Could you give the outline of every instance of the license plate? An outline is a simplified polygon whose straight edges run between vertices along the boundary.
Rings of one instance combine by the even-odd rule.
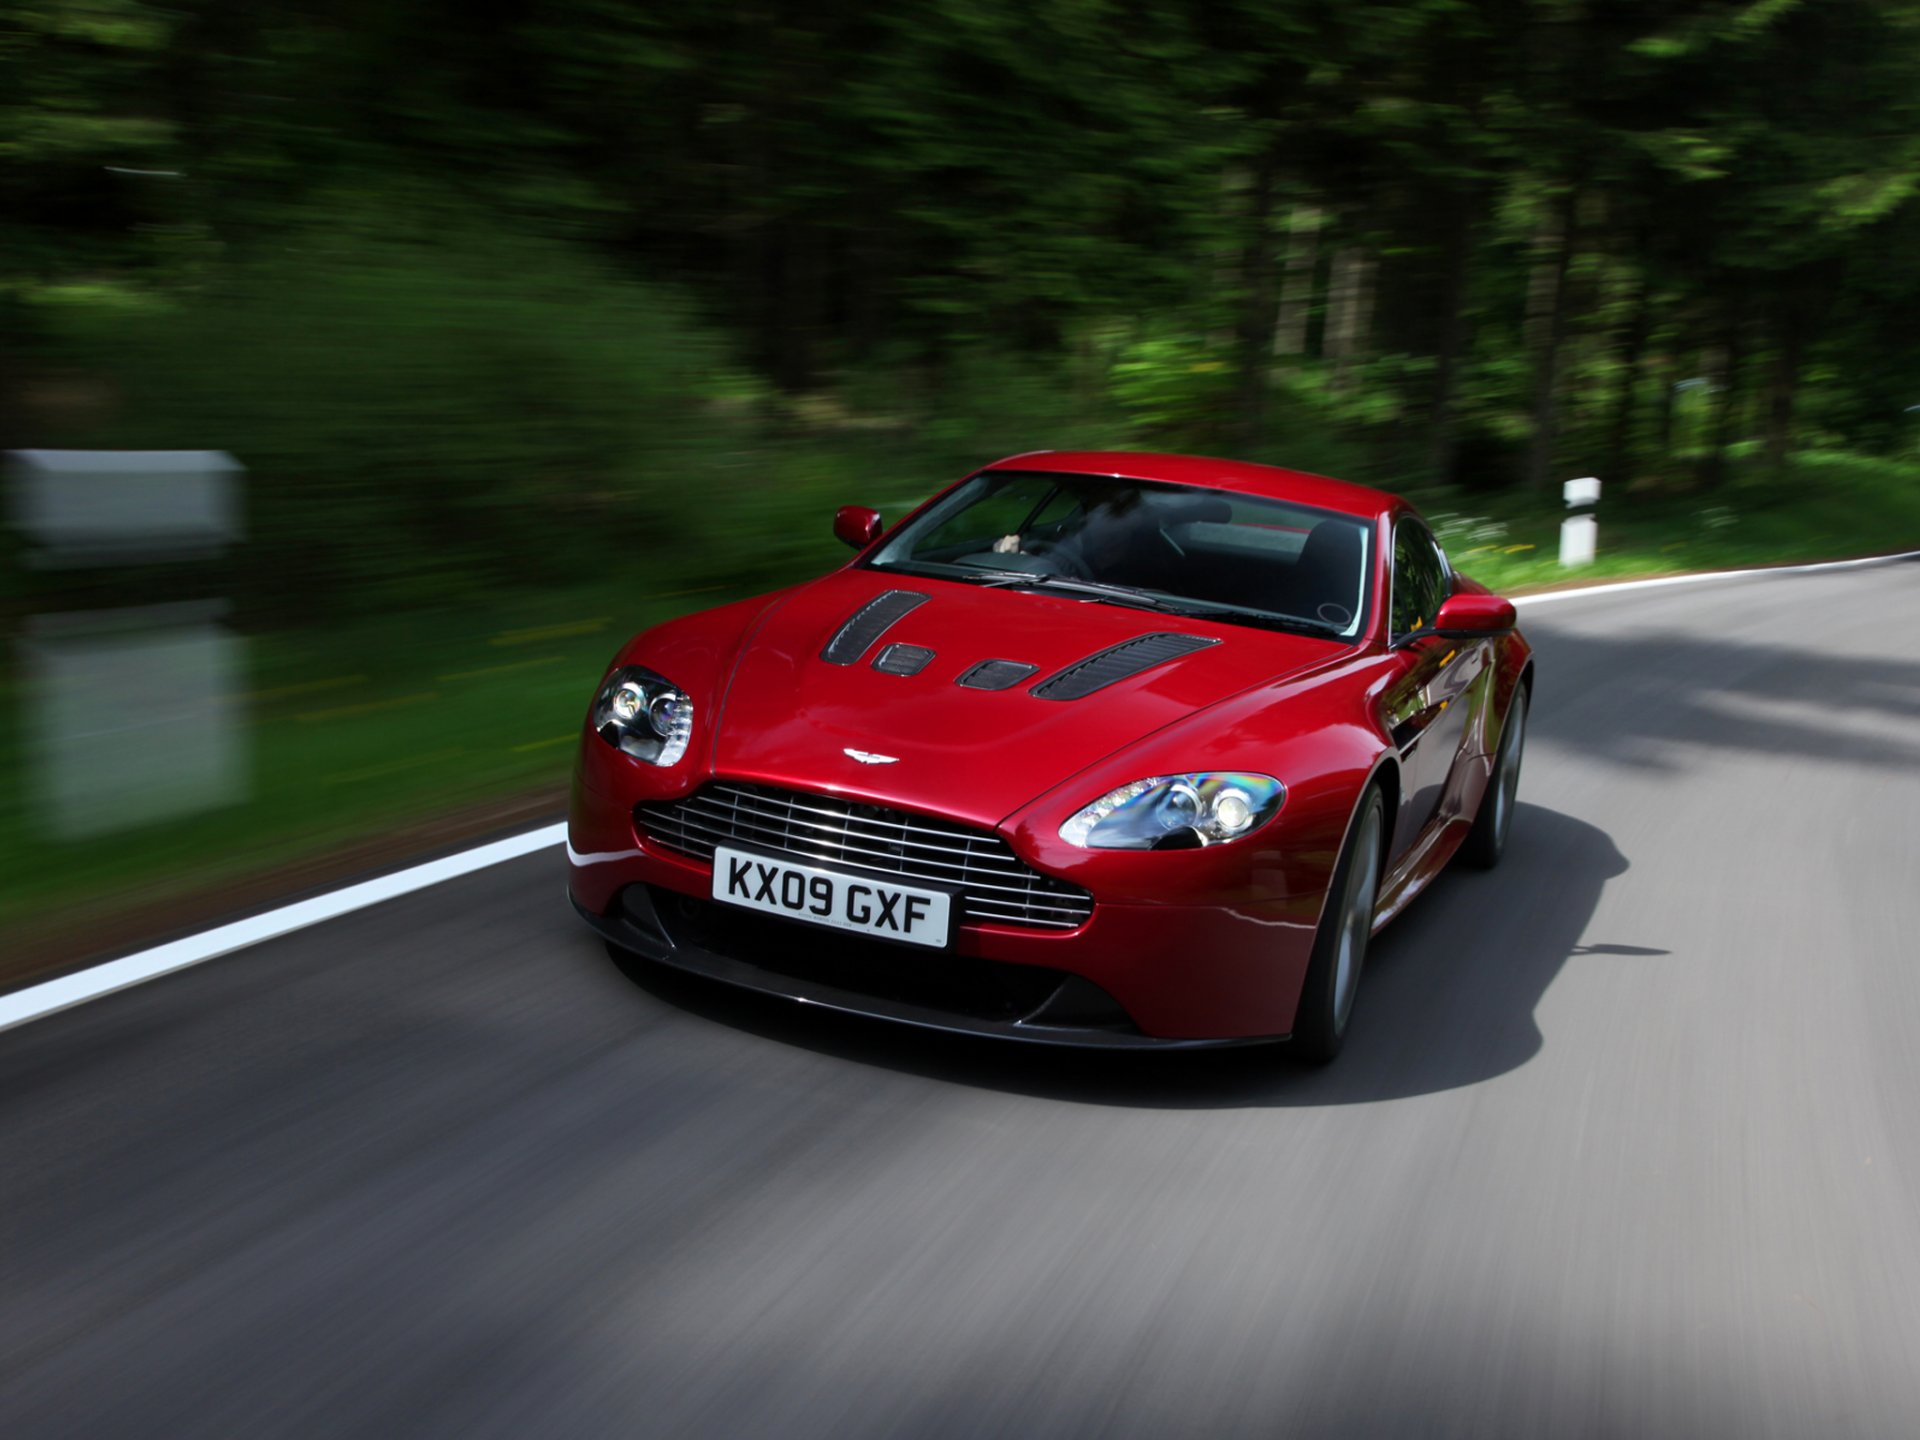
[[[712,898],[716,901],[833,928],[931,948],[945,948],[950,939],[952,896],[942,891],[798,864],[719,846],[714,855]]]

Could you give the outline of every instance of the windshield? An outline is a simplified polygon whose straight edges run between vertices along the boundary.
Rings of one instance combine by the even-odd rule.
[[[868,562],[875,569],[932,575],[990,585],[1054,590],[1086,599],[1357,639],[1365,618],[1371,530],[1365,521],[1312,508],[1227,491],[1110,477],[997,470],[976,475],[892,536]]]

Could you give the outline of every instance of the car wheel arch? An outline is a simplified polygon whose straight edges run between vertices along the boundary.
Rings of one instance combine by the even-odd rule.
[[[1391,835],[1391,827],[1398,812],[1401,794],[1401,781],[1398,753],[1388,748],[1378,756],[1363,782],[1354,792],[1354,798],[1342,830],[1337,855],[1345,854],[1370,792],[1377,790],[1381,793],[1385,818]],[[1391,864],[1390,846],[1383,843],[1378,861],[1379,877],[1383,882]],[[1321,896],[1320,912],[1315,915],[1317,925],[1330,895],[1331,891]]]
[[[1401,780],[1398,753],[1390,750],[1383,753],[1356,798],[1343,840],[1343,845],[1359,815],[1367,790],[1376,786],[1381,790],[1387,818],[1390,826],[1398,817],[1401,794]],[[1379,867],[1383,881],[1391,863],[1391,844],[1382,844],[1379,860]]]
[[[1500,742],[1504,737],[1506,722],[1515,703],[1531,703],[1535,668],[1533,658],[1529,656],[1514,679],[1506,697],[1506,704],[1498,713],[1499,729],[1486,748],[1489,754],[1496,753]]]

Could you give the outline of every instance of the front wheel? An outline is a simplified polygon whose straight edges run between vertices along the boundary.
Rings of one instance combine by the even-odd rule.
[[[1292,1051],[1312,1064],[1327,1064],[1339,1054],[1347,1032],[1373,925],[1384,833],[1384,803],[1379,789],[1369,788],[1336,869],[1320,922],[1294,1028]]]
[[[1523,755],[1529,700],[1528,691],[1523,685],[1515,693],[1509,707],[1495,764],[1472,827],[1460,850],[1463,859],[1475,868],[1492,869],[1504,855],[1511,829],[1518,782]]]

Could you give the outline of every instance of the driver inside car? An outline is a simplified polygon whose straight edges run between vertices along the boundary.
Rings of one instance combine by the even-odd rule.
[[[1079,525],[1061,540],[1027,544],[1019,533],[1003,535],[992,546],[994,553],[1057,556],[1063,573],[1083,578],[1125,583],[1139,583],[1137,562],[1148,534],[1158,529],[1149,513],[1135,503],[1105,503],[1088,510]],[[1137,497],[1128,493],[1123,500],[1134,501]]]

